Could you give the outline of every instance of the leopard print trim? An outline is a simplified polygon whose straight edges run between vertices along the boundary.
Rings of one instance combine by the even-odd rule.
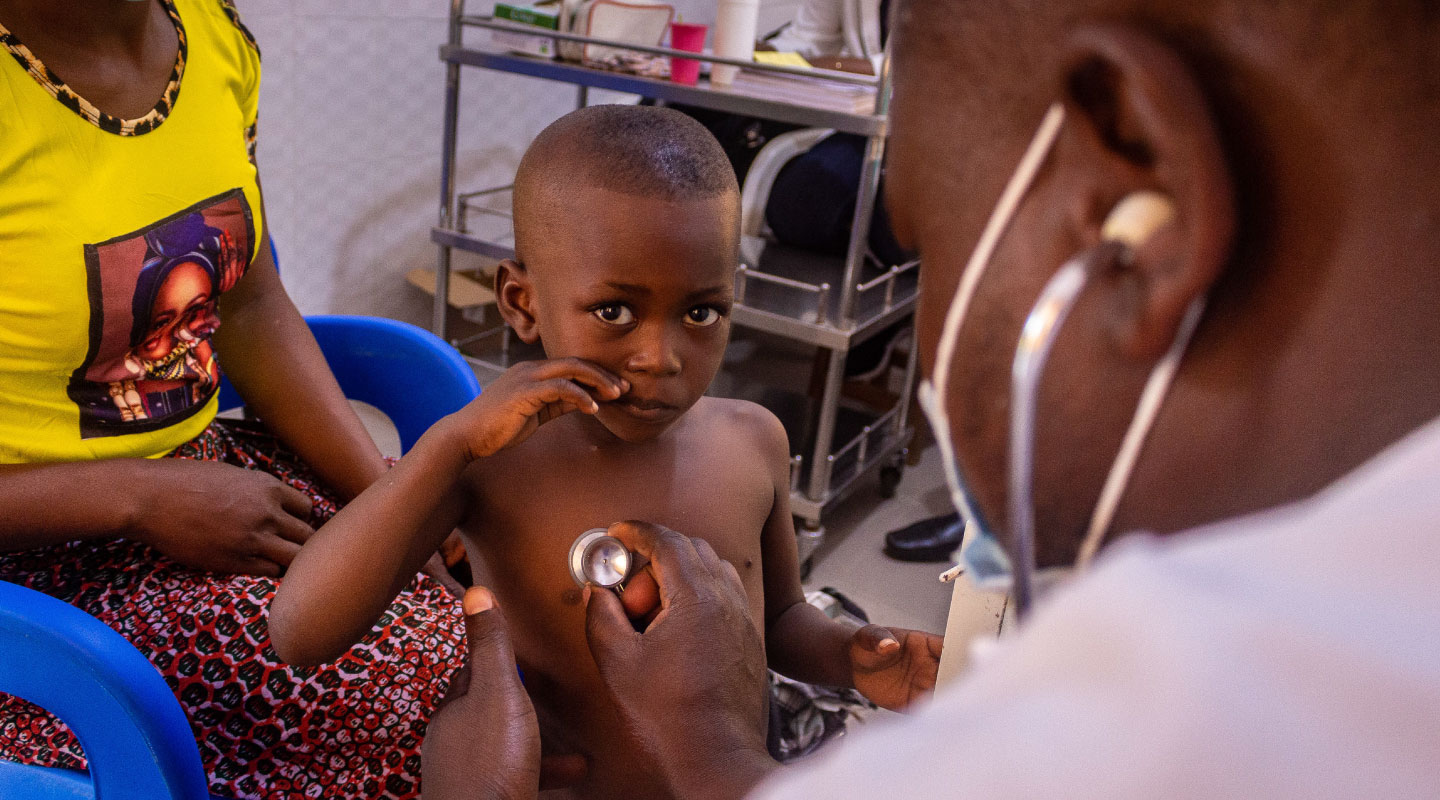
[[[262,54],[255,38],[251,32],[243,23],[240,18],[238,11],[235,7],[233,0],[219,0],[223,11],[230,20],[241,33],[248,43],[255,51],[258,57]]]
[[[155,107],[139,118],[124,119],[105,113],[69,88],[59,76],[47,67],[12,33],[0,25],[0,43],[20,65],[56,100],[102,130],[121,136],[139,136],[154,130],[166,119],[177,99],[188,55],[187,37],[183,23],[172,0],[160,0],[162,6],[170,17],[176,30],[178,42],[177,57],[165,91]]]
[[[252,164],[256,163],[257,144],[258,140],[257,134],[258,120],[246,128],[244,136],[245,140],[248,159]]]
[[[244,25],[234,4],[233,0],[219,0],[222,11],[238,30],[249,45],[255,52],[257,58],[263,58],[261,51],[255,38],[250,30]],[[258,140],[257,132],[258,120],[246,128],[244,135],[248,157],[252,165],[256,163],[257,144]]]

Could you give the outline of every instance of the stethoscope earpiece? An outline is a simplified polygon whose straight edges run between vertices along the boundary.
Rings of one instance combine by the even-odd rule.
[[[1118,202],[1107,216],[1102,226],[1101,237],[1103,241],[1120,243],[1131,250],[1137,249],[1150,239],[1156,231],[1174,219],[1176,211],[1173,201],[1167,196],[1155,191],[1143,190],[1128,194]]]

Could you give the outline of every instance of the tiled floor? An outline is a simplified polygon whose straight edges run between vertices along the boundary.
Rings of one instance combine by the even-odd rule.
[[[943,634],[951,591],[949,586],[938,582],[937,576],[949,564],[917,564],[892,561],[881,552],[885,532],[949,510],[942,470],[934,446],[924,450],[918,464],[906,469],[895,498],[881,499],[873,478],[848,498],[826,520],[826,538],[814,557],[814,566],[805,587],[809,589],[830,586],[840,590],[866,610],[874,622]],[[376,410],[358,403],[357,408],[384,453],[395,456],[399,451],[399,440],[385,416]]]

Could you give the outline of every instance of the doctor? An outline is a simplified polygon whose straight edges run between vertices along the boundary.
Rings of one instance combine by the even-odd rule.
[[[666,609],[642,635],[631,631],[611,594],[590,597],[591,646],[610,690],[680,798],[1069,797],[1417,797],[1440,787],[1440,277],[1440,16],[1422,0],[1351,4],[1316,0],[1009,0],[908,0],[898,9],[891,197],[898,227],[927,262],[919,329],[932,416],[954,450],[957,506],[1006,547],[1019,589],[1030,561],[1020,538],[1032,513],[1036,566],[1068,566],[1097,543],[1108,543],[1092,569],[1038,599],[1020,626],[912,718],[872,726],[803,767],[777,769],[758,740],[759,646],[731,570],[704,545],[670,532],[641,527],[624,533],[656,562]],[[438,714],[426,755],[427,795],[460,765],[431,755],[437,747],[493,768],[482,791],[532,792],[538,746],[512,671],[504,669],[503,622],[494,609],[471,616],[476,672],[469,694]],[[1009,470],[1033,443],[1035,471]],[[494,606],[481,591],[468,604],[472,613]],[[1020,413],[1033,402],[1033,439]],[[1031,361],[1014,370],[1017,341]]]

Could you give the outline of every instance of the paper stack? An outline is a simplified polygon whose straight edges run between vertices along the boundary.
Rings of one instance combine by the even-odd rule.
[[[730,87],[734,92],[760,98],[855,114],[874,114],[876,93],[875,86],[851,84],[818,77],[758,72],[742,68]]]

